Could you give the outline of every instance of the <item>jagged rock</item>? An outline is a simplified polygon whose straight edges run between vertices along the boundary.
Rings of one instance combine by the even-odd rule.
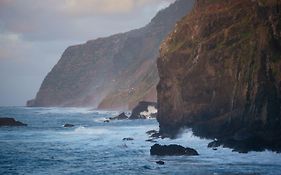
[[[126,141],[131,141],[135,139],[131,138],[124,138],[121,140]]]
[[[150,130],[146,132],[146,134],[151,135],[159,132],[155,130]]]
[[[144,141],[149,142],[156,143],[157,141],[153,139],[148,139]]]
[[[67,128],[74,127],[76,125],[70,124],[64,124],[64,127]]]
[[[192,8],[194,0],[178,0],[166,9],[162,10],[153,18],[149,24],[142,28],[119,34],[108,37],[91,40],[84,44],[72,46],[66,49],[61,58],[44,80],[35,99],[27,103],[28,106],[87,106],[102,109],[131,109],[141,100],[156,101],[156,85],[159,79],[156,64],[156,59],[158,56],[158,49],[162,41],[171,30],[177,21],[180,19]]]
[[[110,121],[111,120],[108,119],[104,120],[104,123],[109,123]]]
[[[253,150],[261,150],[265,149],[278,150],[281,146],[280,142],[281,128],[281,39],[281,1],[233,1],[229,0],[219,1],[197,0],[192,12],[181,20],[176,26],[174,30],[161,45],[160,54],[157,63],[160,80],[157,87],[158,105],[158,114],[157,119],[160,124],[160,133],[177,134],[181,127],[191,127],[196,135],[213,139],[217,137],[219,142],[235,149],[244,152],[248,149]]]
[[[145,119],[150,118],[154,115],[153,114],[157,113],[157,103],[153,102],[150,102],[142,101],[138,103],[138,105],[133,108],[131,115],[129,118],[130,119]]]
[[[21,122],[17,121],[13,118],[0,118],[0,127],[3,126],[26,126],[28,125]]]
[[[159,160],[161,161],[156,161],[156,163],[160,165],[164,165],[165,163],[166,162]]]
[[[123,120],[128,119],[128,117],[124,112],[118,115],[119,116],[109,118],[109,120]]]
[[[186,148],[182,146],[173,144],[171,145],[163,145],[155,144],[151,147],[150,152],[151,155],[166,156],[175,156],[184,155],[191,156],[195,156],[199,155],[197,151],[194,149],[186,147]]]

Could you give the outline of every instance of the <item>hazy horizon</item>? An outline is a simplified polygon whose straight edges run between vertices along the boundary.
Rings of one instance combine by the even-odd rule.
[[[103,1],[93,0],[86,0],[80,1],[76,0],[54,1],[56,0],[40,1],[31,0],[23,1],[18,1],[0,0],[0,67],[1,71],[0,78],[1,83],[0,90],[0,106],[24,106],[27,100],[34,98],[44,78],[47,74],[57,62],[65,49],[71,45],[80,44],[96,38],[109,36],[117,33],[124,32],[144,26],[152,19],[159,10],[166,7],[176,0],[120,0],[117,5],[115,0],[107,0]]]

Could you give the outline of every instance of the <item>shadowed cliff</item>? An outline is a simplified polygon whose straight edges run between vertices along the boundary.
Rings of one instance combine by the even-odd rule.
[[[66,49],[61,58],[44,80],[34,100],[27,102],[27,106],[85,106],[96,107],[104,109],[125,109],[130,108],[142,100],[152,101],[156,101],[156,85],[159,81],[156,65],[156,61],[160,44],[174,26],[177,20],[180,20],[193,7],[193,0],[178,0],[167,8],[159,12],[151,21],[148,25],[142,28],[125,33],[89,41],[87,43],[70,47]]]
[[[174,135],[183,127],[192,127],[195,134],[204,137],[220,139],[221,143],[233,148],[255,150],[266,148],[279,151],[281,147],[281,117],[280,113],[281,89],[281,2],[276,0],[262,1],[240,0],[218,0],[212,1],[198,0],[191,13],[178,22],[174,30],[161,45],[161,55],[158,59],[158,68],[160,81],[157,87],[158,97],[158,120],[160,124],[160,132]]]

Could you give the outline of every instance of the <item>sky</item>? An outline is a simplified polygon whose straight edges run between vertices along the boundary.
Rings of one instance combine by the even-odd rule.
[[[24,106],[27,100],[34,98],[44,78],[60,58],[63,52],[68,46],[83,43],[89,40],[135,29],[146,25],[155,15],[159,10],[166,7],[176,0],[0,0],[0,106]]]

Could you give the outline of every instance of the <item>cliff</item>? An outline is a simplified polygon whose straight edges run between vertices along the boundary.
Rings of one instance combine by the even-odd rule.
[[[125,109],[130,108],[142,100],[156,101],[156,85],[159,81],[156,64],[156,60],[160,44],[174,26],[177,20],[180,20],[192,8],[194,1],[178,0],[167,8],[159,12],[151,21],[148,25],[142,28],[125,33],[89,41],[87,43],[70,47],[66,49],[61,58],[44,80],[34,100],[27,102],[27,106],[85,106],[96,107],[104,109]]]
[[[235,148],[235,144],[253,149],[262,147],[272,149],[281,148],[281,116],[280,112],[281,90],[281,2],[273,0],[264,1],[240,0],[219,0],[213,1],[197,0],[194,8],[191,13],[178,22],[174,30],[161,45],[160,56],[157,61],[160,81],[157,87],[158,97],[158,120],[160,124],[160,132],[174,135],[183,127],[192,127],[195,134],[203,137],[216,138]]]

